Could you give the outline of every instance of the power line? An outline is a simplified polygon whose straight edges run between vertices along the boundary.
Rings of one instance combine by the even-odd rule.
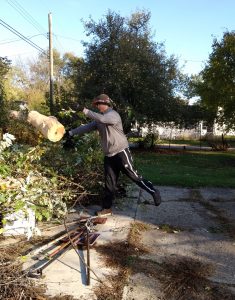
[[[22,56],[27,54],[28,57],[28,54],[32,54],[35,52],[29,51],[25,52],[21,52],[13,54],[7,55],[7,57],[13,57]]]
[[[45,31],[37,21],[15,0],[6,0],[9,4],[10,5],[27,21],[32,25],[41,33],[41,28],[45,33]],[[59,41],[57,36],[53,34],[56,38],[55,42],[57,45],[59,49],[60,47],[63,51],[64,49],[62,45]],[[47,38],[48,38],[47,34],[42,34]]]
[[[64,36],[56,34],[53,34],[53,36],[55,36],[57,43],[60,48],[65,51],[64,47],[62,45],[59,41],[58,37],[65,39],[71,40],[81,43],[81,41],[80,40],[69,37]]]
[[[53,34],[53,35],[56,39],[55,42],[59,48],[60,48],[65,51],[64,47],[62,45],[59,40],[57,35]]]
[[[9,40],[9,38],[7,42],[7,40],[4,40],[0,41],[0,45],[1,45],[17,42],[22,40],[20,39],[13,39]],[[42,34],[36,34],[38,35],[29,36],[26,38],[30,39],[37,36],[44,35]]]
[[[27,21],[35,28],[41,33],[46,31],[26,10],[15,0],[6,0],[8,3],[10,5]],[[42,34],[46,36],[47,38],[46,34]]]
[[[60,35],[57,34],[56,36],[66,39],[73,40],[81,43],[81,41],[80,40],[69,37],[64,36]]]
[[[8,24],[1,19],[0,20],[0,25],[4,26],[7,29],[22,39],[33,47],[39,51],[43,53],[45,53],[45,51],[39,46],[33,42],[23,35]]]
[[[183,61],[188,62],[203,62],[205,61],[199,60],[190,60],[186,59]]]
[[[15,38],[13,39],[11,39],[7,38],[9,39],[0,40],[0,44],[1,43],[7,42],[5,43],[11,42],[19,40]]]
[[[183,61],[187,63],[188,62],[205,62],[202,60],[198,60],[184,59],[180,58],[177,60]]]

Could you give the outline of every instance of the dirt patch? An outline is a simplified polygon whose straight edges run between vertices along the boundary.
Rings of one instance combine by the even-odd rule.
[[[164,293],[167,299],[205,299],[205,294],[206,288],[209,287],[209,281],[207,277],[211,276],[213,272],[213,269],[211,265],[202,263],[200,261],[185,257],[181,258],[177,257],[178,258],[168,258],[162,265],[160,280],[162,282],[163,288]]]
[[[22,269],[25,259],[27,259],[25,255],[35,245],[39,244],[43,241],[47,241],[47,238],[39,237],[40,238],[35,238],[30,241],[26,241],[25,239],[17,240],[17,248],[16,246],[16,242],[9,245],[5,245],[0,247],[0,299],[3,300],[33,300],[31,299],[40,300],[76,300],[71,296],[59,296],[51,297],[46,295],[46,290],[45,286],[41,284],[35,283],[35,281],[27,277],[27,275]],[[4,239],[5,242],[8,239]]]
[[[96,250],[103,255],[106,265],[113,267],[117,270],[117,274],[108,276],[106,277],[105,281],[108,284],[100,284],[96,287],[94,291],[97,297],[97,300],[118,300],[122,299],[123,290],[127,282],[128,278],[130,274],[130,266],[132,266],[134,260],[141,254],[148,253],[149,251],[141,242],[141,238],[142,232],[150,229],[149,225],[139,222],[133,222],[131,225],[130,231],[128,235],[127,241],[118,242],[114,242],[104,245],[96,246]]]
[[[199,190],[193,190],[193,188],[190,192],[190,201],[194,201],[199,203],[205,208],[209,211],[215,215],[210,217],[215,220],[218,224],[218,226],[216,227],[210,227],[209,230],[212,233],[222,233],[234,240],[235,238],[235,222],[227,217],[222,210],[212,204],[211,202],[203,200],[203,198]]]
[[[123,268],[125,269],[120,269],[116,275],[113,275],[107,276],[105,280],[106,284],[99,284],[94,290],[97,300],[118,300],[122,299],[123,290],[129,276],[128,269]]]
[[[173,299],[186,300],[190,299],[201,300],[216,300],[227,299],[231,300],[234,299],[234,295],[230,291],[223,287],[218,285],[213,284],[208,278],[212,275],[214,271],[214,267],[210,264],[206,264],[194,259],[185,257],[178,257],[167,259],[162,265],[162,270],[160,278],[159,278],[163,286],[163,290],[167,300]]]
[[[174,226],[173,226],[169,224],[161,224],[157,227],[160,227],[158,228],[164,232],[169,233],[177,233],[182,231],[184,230],[178,227]]]
[[[143,233],[143,232],[147,231],[151,229],[151,226],[145,223],[139,222],[133,222],[131,225],[130,230],[128,236],[128,241],[132,247],[138,248],[143,253],[148,252],[148,249],[142,244],[142,240],[141,237]]]
[[[154,278],[160,281],[164,295],[164,299],[169,300],[187,300],[191,299],[196,300],[234,300],[234,295],[231,291],[224,286],[212,283],[208,278],[213,274],[214,269],[211,264],[206,264],[194,259],[186,257],[181,257],[167,258],[164,262],[160,263],[147,259],[136,257],[133,261],[130,267],[130,273],[134,274],[137,273],[142,273],[150,278]]]
[[[61,296],[57,296],[46,298],[42,298],[37,300],[45,300],[43,299],[48,300],[76,300],[73,296],[65,295]]]
[[[146,230],[151,228],[144,223],[134,222],[131,227],[127,242],[116,242],[100,246],[96,248],[103,256],[107,265],[114,267],[117,271],[116,275],[108,276],[105,281],[110,286],[109,288],[99,285],[95,292],[98,300],[117,300],[122,299],[123,290],[127,282],[130,275],[141,273],[145,274],[149,279],[153,278],[157,280],[161,283],[161,289],[164,295],[164,299],[169,300],[222,300],[234,300],[234,294],[224,285],[213,283],[210,279],[214,272],[214,267],[210,264],[205,263],[191,257],[177,256],[166,257],[164,261],[160,263],[151,259],[151,254],[148,248],[142,246],[141,237]],[[148,253],[149,260],[141,255]],[[198,198],[197,192],[194,198]]]
[[[223,211],[212,204],[211,203],[202,201],[202,202],[199,203],[204,206],[206,209],[210,211],[216,215],[215,217],[212,216],[217,222],[219,225],[217,228],[210,228],[212,233],[214,229],[215,234],[216,233],[222,233],[234,240],[235,238],[235,222],[224,215]]]
[[[21,255],[21,251],[26,249],[23,247],[16,246],[18,247],[13,246],[1,248],[0,253],[0,298],[5,300],[9,299],[23,299],[21,300],[30,299],[46,299],[43,296],[45,292],[45,289],[43,285],[37,286],[35,284],[32,280],[30,280],[22,270],[23,261],[23,257]]]

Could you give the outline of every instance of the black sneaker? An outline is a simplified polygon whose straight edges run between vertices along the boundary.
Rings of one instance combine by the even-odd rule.
[[[152,195],[153,197],[154,202],[155,206],[159,206],[161,203],[161,196],[159,190],[156,189],[154,194]]]
[[[97,216],[102,217],[112,215],[112,209],[101,209],[101,210],[96,212],[96,214]]]

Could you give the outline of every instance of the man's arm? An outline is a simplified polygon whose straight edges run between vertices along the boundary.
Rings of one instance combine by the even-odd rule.
[[[88,133],[96,129],[97,128],[96,123],[94,120],[93,122],[91,122],[85,125],[82,125],[74,129],[71,129],[69,132],[70,136],[78,135],[82,135],[83,134]]]
[[[84,107],[83,112],[84,114],[90,118],[94,120],[102,123],[107,124],[113,125],[119,122],[120,121],[119,116],[117,113],[111,113],[115,111],[113,111],[109,113],[105,114],[96,113],[92,111],[85,108]]]

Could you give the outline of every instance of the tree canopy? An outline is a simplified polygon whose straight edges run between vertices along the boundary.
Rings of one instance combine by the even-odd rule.
[[[195,91],[201,98],[202,103],[208,107],[212,111],[217,112],[217,118],[220,123],[227,125],[227,128],[235,128],[235,31],[230,32],[225,32],[221,41],[214,39],[212,47],[212,53],[210,54],[209,59],[205,67],[199,75],[198,79],[195,83]]]
[[[5,57],[0,57],[0,130],[1,132],[1,127],[4,126],[5,123],[7,119],[5,105],[5,96],[6,92],[5,83],[7,80],[7,74],[11,68],[11,61]]]
[[[0,57],[0,103],[1,105],[4,97],[4,83],[6,80],[6,75],[8,72],[10,68],[11,62],[7,57]]]
[[[92,98],[101,93],[107,93],[112,99],[123,120],[126,132],[137,121],[140,127],[143,123],[147,125],[158,122],[174,122],[183,126],[193,125],[202,116],[199,104],[192,109],[182,97],[188,78],[180,72],[177,59],[173,56],[167,56],[163,43],[154,41],[150,26],[150,13],[145,11],[137,11],[127,18],[123,17],[116,13],[109,11],[102,19],[96,22],[91,18],[84,24],[88,38],[88,42],[83,42],[85,49],[84,57],[80,58],[71,53],[65,53],[63,56],[54,48],[54,111],[56,116],[68,114],[66,119],[78,103],[90,107]],[[14,67],[8,75],[7,96],[8,100],[27,100],[30,109],[34,109],[44,113],[49,113],[49,85],[48,58],[46,54],[42,54],[35,60],[28,61],[26,65]]]
[[[83,72],[78,72],[77,83],[80,84],[81,92],[80,96],[89,99],[100,93],[106,93],[111,96],[120,112],[124,116],[125,124],[127,128],[134,119],[140,122],[150,122],[170,120],[175,116],[172,110],[171,110],[175,101],[174,93],[179,79],[179,72],[177,68],[177,60],[173,57],[167,57],[162,43],[155,43],[152,39],[151,33],[149,25],[150,16],[150,12],[140,11],[132,14],[130,18],[125,18],[113,12],[109,11],[104,18],[97,23],[93,20],[84,23],[87,34],[91,39],[89,43],[84,43],[85,49],[85,56],[83,68]]]

